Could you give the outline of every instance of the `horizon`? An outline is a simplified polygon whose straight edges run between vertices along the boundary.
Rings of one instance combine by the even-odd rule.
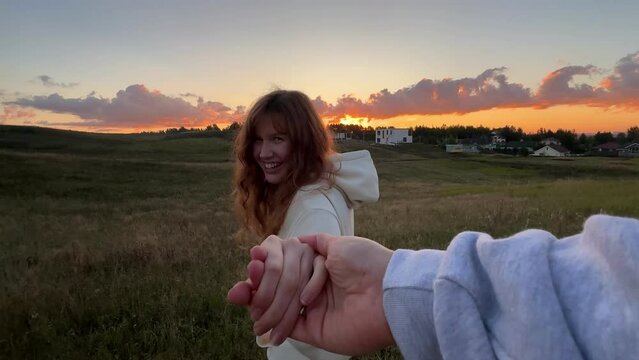
[[[29,0],[0,5],[0,43],[4,50],[0,58],[0,124],[36,126],[100,133],[131,133],[183,127],[226,126],[234,121],[241,122],[249,106],[260,96],[275,88],[298,89],[309,96],[325,122],[400,127],[482,126],[496,128],[510,125],[530,133],[540,128],[573,130],[578,133],[621,132],[639,124],[639,47],[635,44],[639,34],[633,15],[639,13],[639,3],[630,1],[604,5],[596,1],[534,2],[504,3],[497,1],[477,2],[401,1],[392,4],[327,1],[313,5],[279,0],[265,4],[255,1],[243,2],[223,1],[212,4],[197,1],[156,3],[148,0],[132,3],[122,1],[91,3],[69,0],[52,3]]]
[[[178,130],[181,128],[175,127],[169,127],[164,129],[154,130],[144,130],[137,132],[97,132],[84,129],[68,129],[29,124],[25,125],[0,124],[0,126],[35,128],[85,133],[90,134],[125,135],[161,134],[172,130]],[[556,133],[560,131],[572,132],[578,136],[583,134],[587,136],[591,137],[599,133],[609,133],[615,136],[619,134],[626,134],[630,127],[624,131],[600,131],[591,133],[585,132],[578,132],[573,129],[555,128],[557,129],[540,128],[533,132],[523,131],[524,135],[529,136],[536,135],[540,130]],[[419,125],[405,128],[392,126],[393,127],[367,127],[357,124],[326,124],[327,128],[334,125],[358,126],[367,131],[373,131],[390,128],[397,129],[406,129],[414,131],[416,127],[423,127],[432,129],[441,128],[443,126],[433,126]],[[488,127],[481,125],[477,126],[458,124],[452,124],[448,125],[442,125],[448,128],[458,127],[462,127],[466,126],[476,128],[483,127],[493,131],[501,130],[505,127],[510,127],[518,130],[519,128],[509,125],[502,127]],[[206,127],[194,128],[188,128],[184,127],[184,131],[206,131]],[[227,131],[232,124],[223,127],[219,127],[219,131]]]

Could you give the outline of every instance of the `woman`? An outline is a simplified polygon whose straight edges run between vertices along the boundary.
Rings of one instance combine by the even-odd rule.
[[[367,150],[341,154],[334,153],[329,133],[306,95],[297,91],[277,90],[262,97],[253,106],[237,136],[235,145],[236,167],[234,182],[235,211],[244,229],[261,238],[276,233],[281,239],[320,232],[335,235],[354,235],[353,208],[362,203],[377,201],[379,195],[377,173]],[[330,353],[290,339],[277,347],[269,345],[268,333],[258,339],[258,344],[267,347],[268,359],[344,359],[348,357]]]

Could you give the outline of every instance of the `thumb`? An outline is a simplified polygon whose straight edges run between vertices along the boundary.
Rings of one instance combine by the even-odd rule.
[[[314,235],[307,235],[298,237],[300,242],[308,245],[317,253],[326,257],[328,254],[328,249],[331,243],[339,238],[326,234],[316,234]]]

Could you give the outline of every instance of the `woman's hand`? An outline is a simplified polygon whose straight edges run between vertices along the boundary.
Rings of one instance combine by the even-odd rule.
[[[238,283],[228,292],[228,298],[231,303],[249,306],[251,317],[255,322],[254,331],[257,335],[261,335],[272,329],[270,336],[270,343],[276,345],[284,341],[295,325],[304,304],[312,302],[321,290],[326,279],[327,275],[324,265],[324,257],[316,255],[308,245],[300,243],[296,238],[283,240],[275,236],[269,236],[262,244],[251,249],[251,262],[247,265],[248,279]]]
[[[265,313],[257,312],[253,313],[255,319],[254,330],[259,334],[273,328],[271,335],[271,343],[279,344],[288,336],[306,343],[337,353],[357,355],[372,352],[394,343],[383,309],[383,279],[392,251],[370,240],[356,237],[334,237],[326,235],[300,237],[301,242],[309,245],[316,253],[325,257],[325,262],[318,261],[320,271],[328,270],[328,279],[324,273],[318,276],[323,281],[309,281],[301,296],[307,301],[304,314],[300,316],[298,310],[302,306],[295,296],[291,297],[293,284],[298,281],[297,294],[302,287],[302,278],[295,274],[303,269],[292,258],[302,259],[305,251],[288,252],[300,246],[296,240],[288,245],[280,247],[281,254],[274,249],[274,260],[265,262],[264,274],[259,285],[265,295],[260,300],[259,310],[268,307]],[[281,288],[275,274],[292,277]],[[265,276],[270,268],[273,276]],[[270,298],[274,300],[267,305]],[[280,295],[283,299],[277,300]]]

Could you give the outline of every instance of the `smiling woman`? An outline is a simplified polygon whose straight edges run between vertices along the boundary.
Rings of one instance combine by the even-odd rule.
[[[265,181],[271,184],[278,184],[282,182],[288,173],[290,165],[289,161],[291,154],[291,145],[290,140],[286,134],[280,132],[275,129],[273,116],[265,115],[265,119],[258,124],[256,128],[256,136],[253,146],[253,154],[256,161],[263,170]]]
[[[234,183],[235,210],[243,228],[254,236],[263,238],[271,234],[276,234],[283,239],[307,234],[326,233],[337,235],[354,235],[353,209],[357,204],[376,201],[379,195],[376,171],[369,153],[365,150],[342,154],[334,154],[331,137],[308,97],[301,92],[278,90],[261,97],[249,112],[235,142],[236,165]],[[288,333],[286,329],[256,329],[259,345],[267,348],[269,359],[343,359],[348,357],[331,353],[290,339],[285,341],[277,334]],[[287,310],[299,314],[302,307],[299,293],[278,300],[288,303]],[[252,304],[270,304],[269,294],[246,289],[255,296]],[[315,259],[309,256],[300,266],[310,270]],[[259,308],[250,314],[255,319],[274,315],[269,313],[261,314]],[[249,281],[241,286],[254,286]],[[273,259],[278,254],[268,254]]]

